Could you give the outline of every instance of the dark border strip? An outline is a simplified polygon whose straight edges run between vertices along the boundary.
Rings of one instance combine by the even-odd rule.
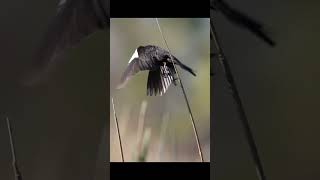
[[[150,163],[152,162],[144,163],[120,163],[112,162],[110,164],[111,176],[110,174],[111,179],[115,179],[128,178],[132,179],[145,178],[155,178],[159,179],[166,178],[180,178],[195,179],[193,180],[200,179],[205,179],[210,180],[210,163],[182,163],[178,162],[166,163]]]
[[[210,17],[210,0],[186,1],[161,0],[137,0],[133,1],[115,0],[111,0],[110,4],[110,8],[111,18],[122,18],[133,17],[137,18],[139,17],[152,18],[156,17],[161,18],[184,18],[182,17],[188,18],[192,17],[197,18],[206,17]]]

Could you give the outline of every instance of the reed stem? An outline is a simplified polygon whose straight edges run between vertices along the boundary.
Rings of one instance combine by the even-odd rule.
[[[190,118],[194,132],[196,138],[197,146],[199,154],[202,163],[203,162],[204,162],[202,151],[200,144],[198,133],[196,128],[193,115],[191,109],[186,93],[182,82],[178,71],[173,60],[172,55],[170,51],[169,47],[161,29],[160,25],[158,21],[158,18],[156,18],[156,22],[158,26],[160,32],[166,46],[169,52],[171,60],[179,81],[180,82],[180,86],[182,90],[184,96],[185,102],[186,102],[189,113]]]
[[[22,176],[19,170],[18,165],[16,158],[16,156],[14,142],[12,135],[12,130],[9,119],[7,116],[6,118],[8,129],[10,141],[11,150],[12,154],[12,163],[14,171],[15,179],[16,180],[22,180]]]
[[[113,97],[111,98],[112,100],[112,102],[114,114],[115,123],[117,131],[117,133],[119,141],[120,147],[121,158],[122,162],[124,162],[124,158],[123,153],[122,143],[120,133],[118,122],[118,121],[115,108]]]
[[[266,180],[266,176],[265,176],[263,168],[254,139],[252,133],[244,108],[242,104],[240,96],[238,91],[228,62],[220,45],[215,28],[212,22],[210,22],[211,31],[210,29],[212,35],[213,41],[218,52],[217,51],[218,58],[223,68],[224,73],[230,88],[232,92],[233,99],[234,99],[241,122],[244,129],[244,131],[251,153],[252,157],[256,166],[257,173],[259,177],[260,180]]]

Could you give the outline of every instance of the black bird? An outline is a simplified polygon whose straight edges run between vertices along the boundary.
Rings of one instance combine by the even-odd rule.
[[[27,73],[27,77],[22,84],[32,84],[39,81],[42,76],[46,76],[46,72],[50,70],[55,64],[56,66],[58,60],[61,60],[61,56],[66,49],[74,47],[79,44],[81,40],[85,39],[96,31],[105,29],[111,25],[109,20],[110,14],[109,4],[110,0],[60,0],[58,6],[56,15],[53,18],[50,23],[41,45],[37,52],[33,62]]]
[[[155,95],[155,96],[159,94],[161,96],[164,94],[172,82],[177,86],[177,76],[172,62],[171,57],[169,52],[159,47],[152,45],[148,45],[146,46],[139,46],[135,51],[129,61],[128,66],[122,76],[120,84],[117,87],[117,89],[124,87],[128,80],[134,75],[140,71],[149,70],[148,80],[147,85],[147,95],[150,96]],[[180,66],[183,69],[189,72],[193,75],[196,76],[195,72],[189,67],[185,65],[172,55],[173,61],[176,65]]]
[[[245,28],[254,34],[265,42],[271,46],[275,46],[275,42],[268,36],[262,24],[242,12],[239,11],[233,8],[223,0],[213,0],[213,3],[211,0],[211,3],[210,8],[216,11],[218,11],[222,13],[225,17],[233,23],[241,27]]]

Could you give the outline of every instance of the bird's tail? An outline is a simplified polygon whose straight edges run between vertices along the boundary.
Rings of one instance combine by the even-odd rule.
[[[174,56],[175,63],[177,64],[183,69],[189,72],[193,75],[196,76],[195,71],[186,65],[181,62],[176,58]]]

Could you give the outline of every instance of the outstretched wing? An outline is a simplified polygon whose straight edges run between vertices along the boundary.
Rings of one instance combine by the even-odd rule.
[[[60,59],[59,55],[61,55],[65,49],[70,48],[75,46],[83,39],[87,37],[94,32],[99,29],[103,28],[95,11],[96,8],[92,2],[92,0],[61,0],[58,6],[58,10],[56,16],[52,20],[45,35],[44,39],[39,49],[36,53],[35,61],[33,63],[31,69],[32,74],[31,77],[28,77],[27,81],[31,82],[40,77],[51,68],[51,66],[56,64],[56,61]]]
[[[172,70],[166,66],[160,66],[160,69],[158,69],[154,71],[150,71],[148,76],[147,89],[147,95],[150,96],[157,95],[159,94],[161,96],[165,93],[171,84],[174,80],[172,74]],[[167,73],[164,72],[167,71]]]
[[[157,68],[157,65],[155,61],[144,61],[139,58],[134,58],[130,60],[128,65],[126,69],[121,78],[120,83],[117,87],[117,89],[124,87],[128,80],[134,75],[140,71],[149,70],[153,70]]]

